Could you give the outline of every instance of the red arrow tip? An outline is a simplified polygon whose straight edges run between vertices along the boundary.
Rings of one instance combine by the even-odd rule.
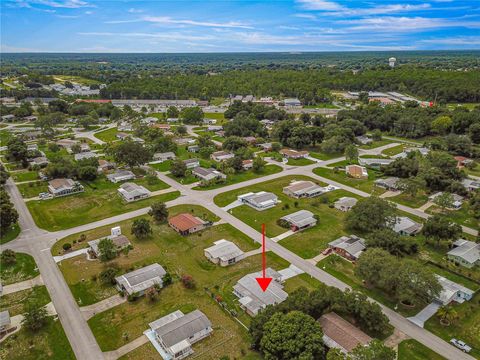
[[[272,280],[272,278],[256,278],[256,280],[264,293],[267,289]]]

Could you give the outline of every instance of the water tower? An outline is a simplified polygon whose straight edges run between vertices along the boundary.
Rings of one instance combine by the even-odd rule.
[[[394,57],[390,57],[389,60],[389,66],[393,68],[395,67],[396,62],[396,58]]]

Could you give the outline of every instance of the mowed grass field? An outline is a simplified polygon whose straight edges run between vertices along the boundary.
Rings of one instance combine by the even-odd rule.
[[[381,173],[372,169],[368,169],[368,179],[356,179],[351,177],[346,174],[344,170],[336,170],[322,167],[318,167],[313,170],[315,174],[354,188],[368,193],[374,193],[377,195],[381,194],[386,191],[381,188],[374,186],[374,181],[381,177]],[[342,162],[340,165],[345,166],[346,164]]]
[[[398,360],[441,360],[446,359],[433,351],[417,341],[412,339],[409,340],[405,340],[401,342],[398,346]]]
[[[257,211],[246,204],[229,210],[230,213],[260,232],[261,224],[266,224],[266,234],[270,237],[275,237],[289,230],[278,225],[277,220],[284,216],[303,209],[318,215],[319,220],[316,226],[297,233],[281,240],[280,244],[300,256],[307,259],[314,257],[327,247],[329,242],[347,233],[344,224],[345,213],[330,207],[333,202],[342,197],[346,196],[357,197],[357,196],[343,190],[336,190],[312,199],[294,199],[283,194],[283,187],[288,186],[292,180],[311,180],[324,187],[325,184],[308,177],[300,176],[288,176],[257,184],[215,196],[214,202],[219,206],[225,206],[236,200],[238,195],[250,192],[266,191],[275,193],[280,201],[275,207],[261,211]]]
[[[29,201],[27,205],[37,225],[42,228],[51,231],[65,229],[92,222],[123,213],[150,206],[154,202],[160,201],[164,202],[172,200],[179,196],[179,192],[175,191],[168,193],[151,197],[146,199],[130,203],[125,203],[118,194],[117,190],[120,184],[114,184],[107,181],[103,178],[99,178],[93,182],[83,184],[86,192],[47,200],[39,200]],[[157,189],[166,187],[163,182],[159,181],[154,185]]]
[[[116,128],[111,128],[109,129],[94,133],[94,136],[99,139],[105,142],[112,142],[118,140],[116,136],[118,132],[118,129]]]
[[[7,285],[31,279],[39,275],[39,272],[36,266],[35,260],[30,255],[23,253],[16,253],[16,262],[13,264],[7,264],[0,260],[0,277],[2,281],[2,285]]]

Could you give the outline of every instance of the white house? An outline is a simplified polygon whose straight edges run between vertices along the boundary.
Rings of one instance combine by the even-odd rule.
[[[149,197],[151,193],[149,190],[142,186],[134,183],[127,182],[123,184],[122,184],[118,190],[119,193],[125,201],[130,202],[131,202],[147,198]]]
[[[210,181],[216,179],[226,179],[227,177],[226,175],[221,172],[211,168],[205,168],[198,166],[193,169],[192,172],[193,175],[198,178],[205,181]]]
[[[241,195],[240,194],[237,198],[241,203],[246,204],[255,209],[260,211],[274,207],[278,202],[278,198],[275,194],[267,192],[261,191],[262,192],[252,193],[252,192]]]
[[[51,194],[56,197],[64,196],[81,192],[85,191],[84,190],[83,186],[78,182],[71,179],[61,178],[59,179],[54,179],[48,182],[48,189]]]
[[[244,253],[237,245],[232,242],[222,239],[214,242],[214,246],[204,249],[204,253],[208,260],[209,260],[215,264],[219,264],[223,267],[234,264],[243,259],[244,257]]]
[[[136,294],[141,297],[147,289],[157,285],[161,287],[163,286],[163,278],[166,274],[166,272],[162,266],[156,263],[143,267],[115,278],[116,286],[119,291],[122,291],[128,295]]]
[[[194,158],[192,159],[187,159],[183,161],[188,169],[192,169],[200,166],[200,163],[198,159]]]
[[[210,157],[212,158],[211,159],[217,162],[220,162],[233,158],[235,154],[224,151],[219,151],[212,153]]]
[[[132,172],[128,170],[119,170],[114,173],[107,175],[107,179],[112,182],[115,183],[123,182],[124,181],[131,180],[135,179],[135,174]]]

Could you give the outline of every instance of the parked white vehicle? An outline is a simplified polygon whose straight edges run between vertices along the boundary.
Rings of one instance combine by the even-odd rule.
[[[454,338],[453,337],[450,341],[451,344],[461,350],[466,353],[469,353],[472,349],[472,348],[462,341]]]
[[[52,194],[45,192],[41,192],[43,193],[39,193],[39,199],[40,199],[44,200],[49,199],[53,197]]]

